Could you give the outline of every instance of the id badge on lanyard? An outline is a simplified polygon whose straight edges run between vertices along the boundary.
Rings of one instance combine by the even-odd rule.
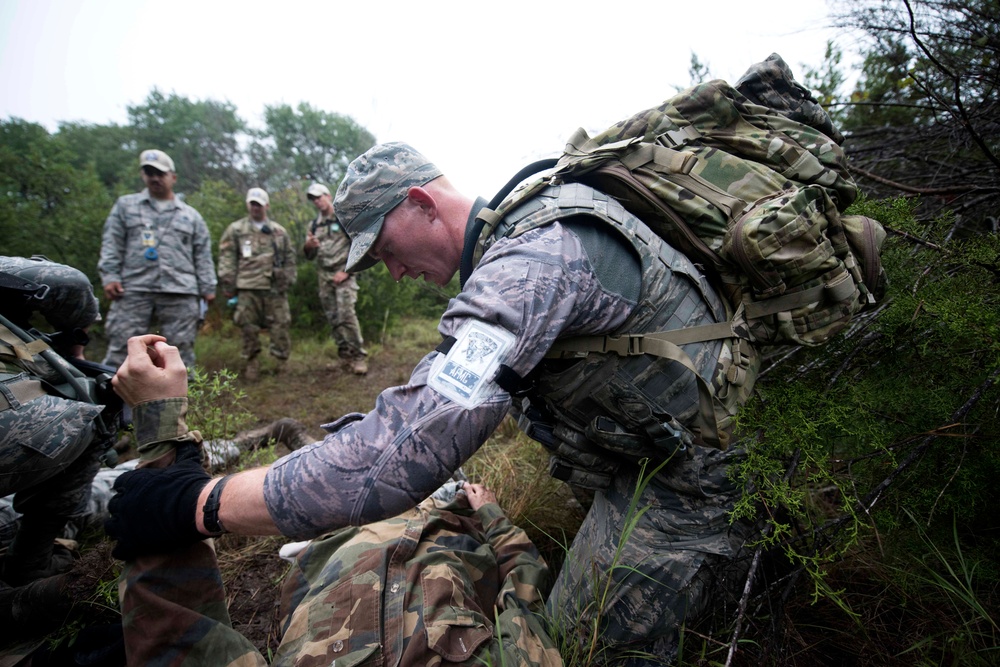
[[[145,246],[144,257],[149,260],[154,260],[158,259],[157,242],[155,230],[151,228],[142,229],[141,236],[142,245]]]

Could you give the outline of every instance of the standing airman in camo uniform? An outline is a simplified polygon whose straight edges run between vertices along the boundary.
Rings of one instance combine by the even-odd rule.
[[[279,372],[284,371],[291,347],[289,330],[291,321],[287,293],[296,278],[296,256],[289,235],[281,225],[269,219],[269,196],[262,188],[251,188],[245,197],[249,216],[231,223],[222,236],[219,246],[219,278],[225,298],[237,297],[234,321],[242,330],[242,357],[245,361],[244,378],[255,382],[259,377],[260,330],[266,327],[270,337],[270,352],[279,362]]]
[[[112,302],[106,321],[108,348],[103,364],[117,366],[125,359],[127,338],[150,331],[154,316],[159,324],[159,330],[181,349],[185,363],[190,367],[195,363],[194,347],[200,315],[201,299],[210,302],[215,298],[216,278],[209,232],[200,214],[173,193],[177,177],[172,159],[162,150],[145,150],[140,155],[141,175],[147,187],[142,192],[121,197],[115,203],[105,223],[98,267],[106,297]]]
[[[318,286],[320,301],[329,323],[342,362],[353,373],[363,375],[367,373],[367,356],[355,308],[358,292],[357,280],[345,269],[350,245],[350,240],[335,213],[329,189],[324,184],[314,183],[307,189],[307,196],[319,213],[311,225],[303,249],[306,259],[317,261]]]
[[[139,490],[153,482],[133,473],[119,477],[120,509],[109,524],[126,555],[162,548],[163,533],[183,516],[184,532],[174,532],[176,542],[226,531],[251,534],[278,532],[296,538],[311,538],[337,527],[382,520],[410,509],[443,482],[482,445],[509,412],[554,454],[552,474],[594,492],[594,500],[547,604],[552,617],[572,621],[563,630],[569,641],[600,620],[606,653],[625,665],[672,659],[682,625],[692,622],[708,602],[707,587],[740,550],[747,531],[726,521],[739,490],[725,474],[742,450],[704,446],[693,426],[700,411],[695,372],[734,408],[738,389],[728,379],[736,360],[727,339],[683,345],[691,369],[659,357],[594,353],[577,359],[546,361],[547,353],[560,338],[676,329],[727,320],[723,303],[698,269],[607,195],[582,185],[551,186],[513,212],[489,234],[477,235],[473,227],[486,202],[461,195],[435,165],[405,143],[380,144],[352,162],[334,204],[353,241],[346,268],[357,272],[383,261],[393,278],[421,278],[444,286],[469,256],[480,257],[462,277],[463,290],[449,305],[438,327],[445,341],[416,367],[407,385],[383,390],[372,413],[340,424],[317,446],[303,448],[265,468],[207,482],[179,515],[165,512],[161,521],[150,521]],[[179,394],[161,380],[143,351],[123,382],[146,400]],[[630,501],[639,488],[639,507],[649,507],[619,551]],[[154,481],[166,492],[181,483],[169,475]],[[644,462],[658,473],[645,485],[640,482]]]
[[[61,572],[71,564],[71,560],[53,560],[54,540],[61,535],[68,520],[86,511],[92,482],[100,465],[100,450],[95,441],[95,420],[104,407],[90,402],[87,396],[72,398],[58,394],[59,387],[68,390],[66,374],[74,376],[84,388],[83,375],[52,350],[37,336],[26,342],[18,332],[30,335],[30,313],[38,311],[58,333],[61,355],[81,357],[87,328],[99,318],[98,302],[87,277],[76,269],[41,258],[0,257],[0,297],[3,317],[11,325],[0,324],[0,496],[15,494],[13,508],[22,515],[19,528],[5,558],[2,580],[14,587]],[[5,280],[11,277],[38,288],[34,294],[16,293]]]

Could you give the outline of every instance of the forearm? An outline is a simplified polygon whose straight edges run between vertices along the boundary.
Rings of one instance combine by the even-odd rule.
[[[491,502],[476,510],[483,523],[489,543],[495,554],[501,582],[501,589],[495,603],[501,609],[507,607],[505,596],[512,595],[530,607],[540,605],[542,598],[538,589],[548,586],[548,568],[532,542],[524,531],[512,523],[499,506]]]
[[[217,285],[217,277],[211,249],[211,238],[203,221],[197,229],[193,247],[193,253],[199,294],[203,296],[215,293]]]
[[[425,385],[428,358],[415,371],[410,385],[387,389],[380,396],[372,413],[326,437],[322,443],[300,449],[272,465],[265,481],[266,498],[272,517],[284,535],[305,539],[348,525],[359,525],[391,517],[411,508],[429,495],[479,448],[507,412],[509,400],[505,394],[497,396],[473,410],[462,409]]]
[[[105,223],[102,239],[98,268],[103,285],[122,281],[123,261],[126,240],[124,229],[124,225],[118,218],[114,210]]]
[[[219,521],[228,532],[244,535],[280,535],[279,531],[268,511],[264,497],[264,480],[268,469],[264,467],[235,474],[227,483],[222,492],[219,505]],[[199,495],[196,512],[196,524],[199,532],[207,535],[211,533],[205,527],[203,509],[211,492],[222,478],[215,478],[209,482]]]

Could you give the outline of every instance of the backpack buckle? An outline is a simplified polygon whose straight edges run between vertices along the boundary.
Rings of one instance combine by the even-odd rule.
[[[643,336],[626,334],[618,336],[605,336],[604,347],[604,353],[612,352],[622,356],[634,356],[644,354],[642,350],[642,344]]]

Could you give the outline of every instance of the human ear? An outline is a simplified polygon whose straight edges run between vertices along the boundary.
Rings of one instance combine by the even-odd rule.
[[[423,188],[418,186],[411,186],[407,192],[407,196],[411,203],[419,207],[422,213],[432,220],[436,218],[436,203],[433,196],[429,192]]]

